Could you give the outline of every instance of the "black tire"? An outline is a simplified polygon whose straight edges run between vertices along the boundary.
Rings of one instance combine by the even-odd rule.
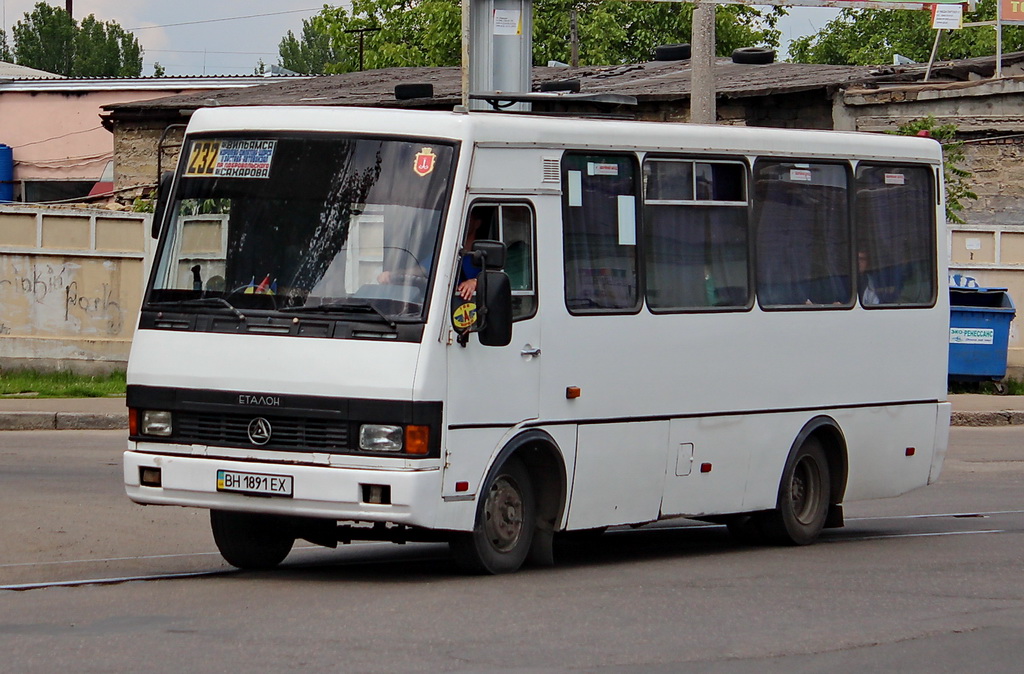
[[[655,61],[673,61],[691,59],[691,46],[688,42],[682,44],[662,45],[655,48],[655,53],[654,57]]]
[[[264,515],[215,510],[210,510],[211,526],[215,542],[223,558],[232,565],[241,569],[262,570],[274,568],[284,560],[292,548],[295,538],[280,518]]]
[[[734,50],[732,54],[732,62],[739,64],[755,64],[759,65],[770,64],[774,62],[776,53],[774,50],[762,47],[745,47]]]
[[[828,463],[820,440],[812,436],[807,438],[787,462],[779,489],[777,509],[764,514],[759,524],[768,542],[790,545],[806,545],[815,541],[823,528],[829,511],[830,491],[830,480]]]
[[[421,98],[433,98],[433,84],[429,83],[407,83],[405,84],[399,84],[395,86],[394,92],[396,100],[405,100]]]
[[[505,462],[488,480],[478,502],[473,532],[458,534],[450,540],[450,548],[458,565],[465,570],[473,573],[492,574],[510,573],[519,569],[528,555],[534,534],[536,505],[531,482],[528,472],[519,460],[513,458]]]
[[[578,93],[581,89],[581,84],[579,79],[572,79],[568,80],[560,80],[541,82],[539,88],[539,92],[549,92],[566,91],[574,93]]]

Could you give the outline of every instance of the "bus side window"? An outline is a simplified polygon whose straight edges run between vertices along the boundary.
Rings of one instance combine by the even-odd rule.
[[[847,166],[843,164],[757,161],[754,171],[754,217],[757,234],[757,293],[760,306],[767,308],[839,308],[853,306],[853,297]]]
[[[535,315],[537,303],[537,292],[534,279],[535,275],[535,231],[533,210],[526,204],[516,204],[475,203],[471,210],[470,219],[480,219],[476,239],[497,239],[506,244],[507,252],[504,271],[509,278],[512,291],[513,320],[520,320]]]
[[[874,165],[863,163],[857,167],[856,188],[856,223],[859,268],[858,283],[861,304],[866,307],[905,306],[931,306],[936,297],[934,224],[933,173],[928,167]]]
[[[690,311],[713,309],[742,309],[749,306],[750,286],[748,270],[749,246],[745,165],[735,161],[700,161],[670,157],[651,157],[644,162],[644,223],[646,291],[647,304],[653,312]]]
[[[637,248],[638,173],[635,157],[626,155],[581,155],[566,153],[562,163],[563,199],[563,239],[566,306],[571,313],[634,313],[639,307],[638,253]]]

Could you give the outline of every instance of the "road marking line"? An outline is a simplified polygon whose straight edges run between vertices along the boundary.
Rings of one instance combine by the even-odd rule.
[[[974,531],[930,532],[926,533],[911,533],[883,534],[864,536],[850,536],[836,535],[835,537],[829,536],[827,540],[830,542],[844,542],[896,538],[925,537],[949,536],[964,535],[1010,533],[1012,533],[1008,530],[976,530]]]
[[[65,581],[43,582],[0,586],[0,590],[21,591],[54,587],[70,587],[88,585],[100,585],[117,584],[135,581],[177,579],[204,576],[222,575],[238,573],[236,568],[211,571],[193,572],[167,574],[90,579],[85,579]]]
[[[220,552],[196,552],[192,553],[180,553],[107,558],[95,558],[72,560],[49,561],[14,563],[0,563],[0,568],[8,568],[30,566],[68,565],[104,562],[147,560],[163,559],[185,557],[210,556],[219,556]],[[315,545],[293,547],[293,551],[302,551],[328,549]],[[355,542],[349,545],[355,546],[389,544],[388,542],[374,541],[366,541],[364,542]]]

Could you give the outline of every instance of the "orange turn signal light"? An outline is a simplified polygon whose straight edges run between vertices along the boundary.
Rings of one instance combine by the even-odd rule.
[[[422,425],[408,425],[405,429],[405,452],[410,454],[419,455],[427,455],[429,452],[429,427]]]
[[[128,408],[129,434],[132,435],[138,435],[139,422],[139,411],[135,408]]]
[[[581,391],[580,387],[576,386],[568,386],[566,389],[566,399],[575,399],[581,397]]]

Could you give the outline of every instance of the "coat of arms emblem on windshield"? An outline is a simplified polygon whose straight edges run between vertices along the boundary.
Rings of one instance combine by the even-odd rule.
[[[248,436],[251,442],[256,445],[264,445],[271,439],[272,433],[272,428],[270,423],[266,418],[258,417],[252,420],[248,426]]]
[[[437,156],[434,153],[432,149],[428,147],[424,147],[415,156],[414,170],[416,174],[422,177],[430,174],[434,169]]]

